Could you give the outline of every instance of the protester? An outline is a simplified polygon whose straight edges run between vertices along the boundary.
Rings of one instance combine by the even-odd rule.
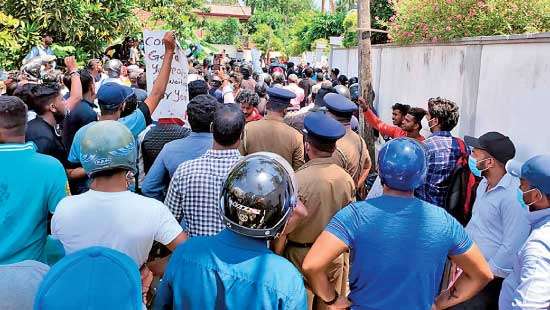
[[[285,123],[294,128],[300,132],[302,132],[304,128],[304,120],[307,115],[312,112],[323,110],[325,108],[326,104],[324,100],[325,95],[331,93],[336,93],[336,91],[331,85],[329,81],[325,81],[324,85],[319,91],[319,93],[315,96],[315,100],[307,106],[299,110],[299,111],[287,113],[284,118]]]
[[[53,39],[52,35],[48,33],[43,33],[42,38],[41,45],[35,46],[33,47],[23,60],[23,64],[25,64],[34,58],[40,56],[49,55],[54,56],[54,52],[51,48],[52,43],[53,45]]]
[[[34,309],[145,309],[142,303],[142,296],[140,288],[140,275],[135,264],[130,257],[117,251],[103,247],[94,246],[66,256],[51,269],[42,282],[36,296]]]
[[[341,95],[330,93],[323,97],[327,108],[331,116],[345,127],[346,131],[344,136],[336,142],[336,150],[332,156],[333,162],[341,167],[349,173],[353,180],[358,192],[358,196],[362,199],[366,197],[365,186],[365,182],[371,168],[371,161],[365,141],[351,129],[351,121],[353,114],[357,109],[356,105],[348,99]]]
[[[409,111],[410,107],[409,105],[399,103],[395,103],[392,107],[392,121],[394,126],[400,127],[402,124],[405,117]]]
[[[517,254],[513,256],[514,263],[513,270],[503,283],[499,301],[499,309],[503,310],[516,309],[550,309],[550,283],[548,279],[550,272],[550,155],[538,155],[523,163],[516,161],[511,161],[507,166],[508,173],[522,180],[517,191],[517,199],[521,207],[528,212],[528,217],[531,227],[531,231],[527,240]]]
[[[197,80],[193,81],[188,84],[189,100],[193,100],[196,96],[201,95],[205,95],[209,93],[208,84],[203,80]]]
[[[312,100],[314,100],[314,96],[318,93],[319,89],[321,88],[324,81],[324,75],[321,73],[316,73],[316,84],[312,86],[311,90]]]
[[[260,114],[260,115],[264,116],[266,113],[266,107],[268,99],[267,91],[267,87],[266,83],[262,82],[258,82],[255,88],[255,92],[258,94],[260,101],[257,108]]]
[[[284,123],[283,120],[291,99],[295,98],[294,93],[284,89],[276,87],[268,88],[268,93],[270,97],[267,106],[268,113],[263,120],[248,123],[245,128],[240,149],[242,155],[252,154],[258,152],[271,152],[279,155],[287,160],[295,170],[304,164],[304,148],[301,134],[297,131]]]
[[[297,191],[292,169],[284,159],[272,153],[259,153],[250,155],[237,163],[231,170],[224,184],[219,200],[219,205],[224,224],[227,228],[214,236],[192,238],[177,248],[171,258],[156,297],[154,309],[235,309],[252,308],[275,309],[305,309],[307,305],[306,294],[302,277],[293,265],[267,248],[266,241],[292,231],[295,224],[306,212],[297,204]]]
[[[52,157],[38,153],[33,142],[25,143],[27,108],[20,98],[9,96],[0,96],[0,222],[5,229],[0,236],[0,264],[4,265],[29,260],[44,262],[46,258],[44,249],[47,237],[47,221],[49,213],[53,213],[59,201],[64,197],[69,194],[67,180],[63,167],[59,161]]]
[[[92,59],[88,61],[88,62],[85,69],[86,69],[93,78],[95,83],[102,81],[100,80],[107,77],[103,74],[103,70],[100,59]],[[96,87],[97,89],[97,84]]]
[[[98,91],[104,85],[108,83],[116,83],[121,85],[125,85],[121,78],[123,67],[124,66],[122,62],[118,59],[111,59],[104,64],[104,70],[107,74],[107,78],[104,79],[99,82],[98,87]]]
[[[288,235],[284,255],[300,270],[304,259],[316,238],[319,236],[334,214],[354,200],[355,196],[355,187],[353,179],[340,167],[333,163],[332,155],[336,149],[336,141],[344,136],[346,131],[344,126],[323,112],[313,112],[306,117],[304,123],[306,133],[305,138],[305,149],[310,160],[296,171],[296,178],[298,186],[299,195],[309,215],[301,221],[293,232]],[[348,280],[343,278],[344,256],[343,254],[332,261],[326,270],[327,277],[329,277],[331,285],[342,288],[342,282]],[[324,305],[318,300],[311,298],[308,304],[312,304],[314,309],[325,309]],[[284,246],[285,238],[280,238],[279,242]],[[346,294],[344,290],[341,294]]]
[[[378,198],[351,204],[337,213],[317,240],[306,257],[302,266],[308,281],[316,295],[328,305],[338,308],[401,309],[444,309],[471,298],[492,279],[492,274],[481,253],[458,222],[443,209],[413,197],[413,190],[422,184],[427,168],[424,148],[417,141],[406,138],[398,138],[387,143],[379,152],[378,166],[384,189],[384,195]],[[323,271],[337,257],[347,250],[351,251],[350,295],[349,300],[344,296],[340,296]],[[463,275],[449,288],[436,297],[447,256],[463,270]]]
[[[135,96],[131,88],[112,82],[104,85],[97,93],[97,99],[100,107],[101,113],[99,120],[118,120],[130,129],[135,138],[145,129],[146,122],[146,118],[143,112],[137,108],[137,104]],[[87,130],[94,122],[84,126],[77,131],[75,135],[69,152],[68,161],[69,168],[67,173],[71,182],[71,190],[73,194],[79,194],[88,190],[88,179],[81,165],[81,140]],[[171,69],[172,57],[164,57],[162,65],[158,76],[153,85],[151,93],[145,101],[145,106],[149,114],[153,114],[164,95],[169,79]],[[171,32],[167,32],[163,39],[166,55],[173,55],[175,52],[175,35]]]
[[[333,87],[340,84],[338,78],[340,74],[340,70],[337,68],[333,68],[330,73],[330,80],[332,83],[332,85]]]
[[[175,140],[166,144],[155,160],[142,185],[142,191],[144,195],[158,200],[163,201],[170,181],[177,169],[179,165],[186,161],[198,158],[207,152],[212,147],[213,137],[210,131],[210,126],[213,120],[214,113],[219,103],[215,98],[209,95],[200,95],[192,99],[187,107],[187,113],[188,119],[192,132],[185,138]]]
[[[209,83],[210,89],[208,93],[210,95],[217,99],[219,103],[223,103],[224,101],[224,95],[221,89],[223,81],[222,80],[219,76],[215,75],[210,79]]]
[[[257,84],[255,80],[251,78],[251,70],[249,66],[245,65],[244,64],[241,68],[241,73],[243,78],[241,84],[242,89],[247,89],[253,91],[255,90],[256,84]]]
[[[63,140],[63,144],[67,147],[71,146],[77,131],[81,128],[90,123],[98,120],[98,113],[94,110],[98,108],[95,103],[96,95],[94,79],[92,75],[86,70],[80,70],[80,78],[82,93],[82,99],[66,117],[63,123],[63,132],[62,136]]]
[[[211,129],[213,134],[214,140],[212,148],[203,155],[197,159],[184,162],[177,169],[172,179],[166,198],[165,203],[177,220],[186,224],[188,233],[192,237],[197,236],[214,235],[223,229],[223,224],[219,215],[217,204],[223,183],[230,169],[241,157],[238,147],[245,122],[243,113],[236,107],[229,104],[218,109],[215,113]]]
[[[5,265],[0,265],[0,309],[7,310],[33,309],[34,300],[40,284],[50,268],[49,266],[40,262],[31,260],[26,260],[21,262]]]
[[[372,127],[380,132],[383,136],[392,138],[407,137],[415,139],[421,142],[425,141],[425,137],[420,134],[422,127],[421,122],[427,112],[424,109],[415,107],[408,109],[406,115],[402,118],[400,126],[390,125],[382,122],[372,110],[366,100],[362,98],[358,98],[359,102],[363,111],[365,120]],[[392,116],[392,120],[397,121],[399,117],[395,118],[401,113],[397,108]]]
[[[67,254],[92,246],[103,246],[123,252],[132,258],[138,267],[146,262],[154,241],[160,242],[172,250],[188,237],[165,205],[155,200],[138,195],[128,190],[128,180],[137,172],[137,148],[135,140],[131,133],[123,124],[111,120],[94,122],[86,132],[82,140],[82,164],[86,173],[91,179],[90,190],[82,194],[68,197],[59,202],[51,224],[52,236],[61,242]]]
[[[299,110],[302,102],[304,101],[305,97],[304,90],[298,86],[298,78],[295,74],[291,74],[288,78],[288,85],[283,87],[288,90],[289,90],[294,93],[296,97],[292,99],[290,105],[289,110],[291,110],[295,111]]]
[[[458,124],[459,116],[459,108],[455,103],[449,100],[437,97],[429,99],[428,104],[428,125],[432,134],[429,138],[425,140],[426,152],[426,157],[428,164],[427,174],[423,185],[416,189],[416,196],[425,201],[441,207],[445,207],[445,200],[448,189],[448,179],[454,171],[458,160],[461,155],[460,147],[457,138],[452,137],[451,130]]]
[[[245,117],[247,123],[249,122],[261,120],[263,118],[257,108],[260,102],[259,96],[253,91],[247,89],[243,89],[240,93],[236,98],[236,103],[240,106],[241,110]]]
[[[316,82],[312,80],[313,73],[314,73],[312,69],[307,67],[304,71],[305,78],[300,81],[298,85],[304,90],[304,100],[310,97],[312,93],[312,88],[316,83]],[[304,102],[300,105],[304,105],[308,102]]]

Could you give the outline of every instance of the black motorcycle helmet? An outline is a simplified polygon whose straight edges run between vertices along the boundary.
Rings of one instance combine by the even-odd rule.
[[[223,221],[227,228],[239,234],[255,238],[268,239],[276,238],[284,228],[297,202],[297,189],[292,168],[288,162],[280,156],[269,152],[258,152],[245,157],[235,164],[229,173],[221,192],[219,204]]]

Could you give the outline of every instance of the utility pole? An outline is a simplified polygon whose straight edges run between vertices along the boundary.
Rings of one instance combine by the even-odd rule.
[[[372,88],[371,51],[371,25],[370,0],[358,0],[358,34],[359,70],[360,91],[362,97],[366,99],[372,107],[373,103]],[[365,123],[362,109],[360,109],[359,117],[360,133],[365,140],[373,165],[371,171],[376,169],[375,151],[374,144],[374,138],[373,131],[369,124],[365,125]]]

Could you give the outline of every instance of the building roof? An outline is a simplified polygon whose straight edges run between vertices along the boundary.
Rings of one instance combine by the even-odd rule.
[[[229,17],[233,17],[237,18],[241,20],[248,20],[251,16],[251,8],[247,6],[241,5],[225,5],[209,4],[204,5],[210,12],[204,12],[200,10],[196,10],[195,12],[197,15],[206,17],[208,16]]]

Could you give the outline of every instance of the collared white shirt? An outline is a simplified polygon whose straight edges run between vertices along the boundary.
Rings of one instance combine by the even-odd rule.
[[[472,218],[466,227],[466,231],[479,247],[485,258],[488,262],[494,275],[498,277],[504,278],[512,271],[513,263],[513,258],[528,237],[530,231],[530,227],[527,215],[527,210],[522,208],[517,199],[517,190],[519,186],[519,179],[514,177],[506,173],[495,187],[487,191],[488,183],[487,179],[483,178],[479,185],[475,202],[473,208]]]
[[[520,309],[550,309],[550,209],[541,210],[529,213],[529,217],[532,227],[532,231],[529,237],[515,258],[514,268],[512,273],[507,277],[503,283],[499,301],[499,310]]]

